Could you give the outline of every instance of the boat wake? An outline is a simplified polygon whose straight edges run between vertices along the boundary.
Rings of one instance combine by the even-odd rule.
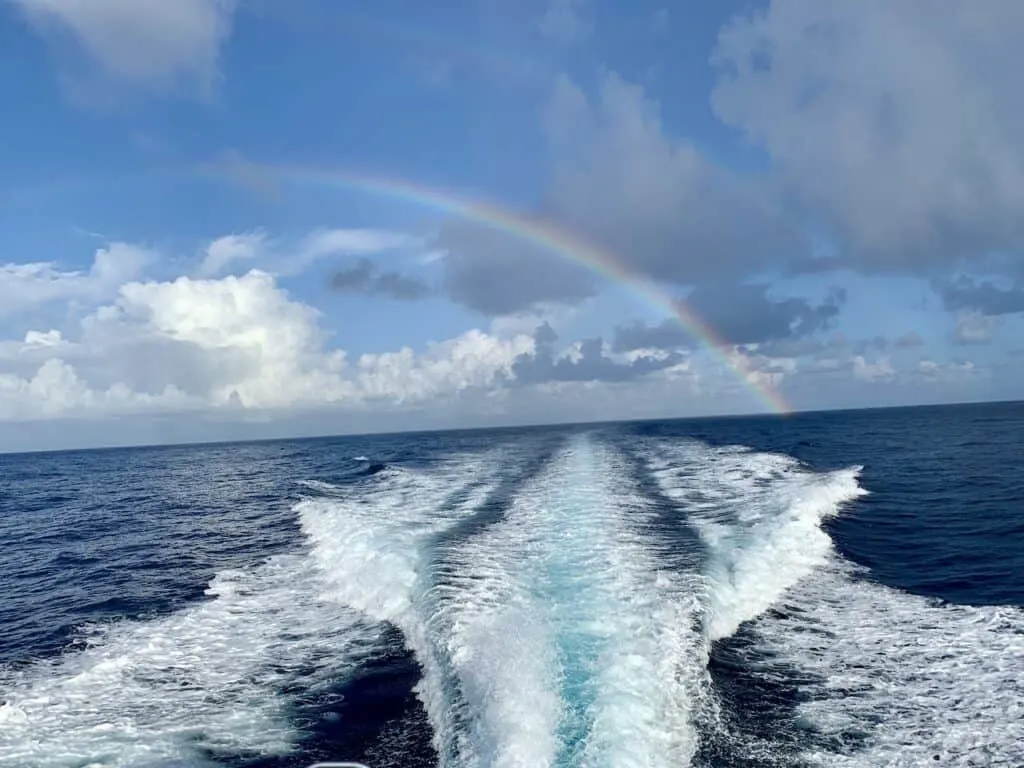
[[[857,766],[1023,764],[1024,622],[1019,609],[949,606],[880,586],[837,553],[823,525],[861,495],[858,467],[815,473],[789,457],[683,441],[617,442],[595,432],[574,434],[543,453],[514,444],[448,457],[416,470],[388,463],[339,486],[310,480],[294,509],[308,549],[270,559],[257,569],[218,573],[204,602],[167,616],[93,628],[84,647],[53,660],[1,672],[0,766],[199,766],[255,756],[298,754],[305,733],[296,709],[312,695],[328,710],[339,685],[389,649],[385,637],[396,628],[420,668],[415,692],[431,728],[433,761],[450,768],[802,765]],[[747,698],[734,692],[747,680]]]

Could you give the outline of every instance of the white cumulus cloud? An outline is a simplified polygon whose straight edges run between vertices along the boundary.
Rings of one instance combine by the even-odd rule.
[[[510,374],[516,357],[534,350],[531,335],[492,335],[476,329],[418,351],[407,348],[394,352],[363,355],[355,365],[348,361],[345,351],[332,346],[316,309],[291,297],[269,273],[253,270],[243,275],[203,279],[182,277],[169,281],[129,281],[120,286],[113,301],[97,306],[71,331],[31,329],[21,340],[0,341],[0,420],[28,420],[66,416],[98,416],[145,411],[232,409],[251,412],[283,412],[288,410],[417,403],[456,395],[466,390],[496,385]]]
[[[533,337],[521,334],[508,338],[501,338],[473,329],[453,339],[430,345],[424,354],[418,355],[409,347],[393,353],[368,354],[361,357],[358,361],[360,390],[368,397],[385,398],[401,402],[410,400],[419,401],[464,390],[468,388],[490,386],[498,383],[500,377],[511,374],[513,364],[519,355],[532,353],[534,346]]]
[[[50,262],[18,263],[0,264],[0,316],[11,315],[42,304],[79,298],[102,299],[114,292],[121,284],[136,277],[155,259],[155,253],[145,248],[124,243],[114,243],[95,252],[93,264],[87,272],[61,269],[57,264]]]
[[[854,377],[862,381],[871,383],[889,381],[896,377],[896,372],[889,358],[883,357],[874,362],[867,361],[865,357],[858,355],[852,358],[852,370]]]
[[[266,236],[264,232],[256,231],[255,232],[227,235],[215,239],[208,244],[204,252],[204,258],[198,270],[198,276],[203,277],[211,277],[220,275],[224,270],[233,264],[240,261],[251,262],[262,254],[265,247]]]

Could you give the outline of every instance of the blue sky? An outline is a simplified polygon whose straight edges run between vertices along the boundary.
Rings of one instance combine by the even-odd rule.
[[[753,3],[462,0],[445,3],[252,0],[102,0],[78,5],[49,0],[0,1],[0,87],[10,116],[0,124],[0,421],[0,449],[760,411],[772,389],[796,410],[1010,398],[1023,395],[1024,99],[1012,81],[1024,56],[1009,30],[1020,29],[1024,7],[994,0],[961,6],[936,19],[928,3],[778,1]],[[686,299],[726,343],[715,355],[685,333],[659,304],[560,255],[452,212],[390,195],[300,179],[293,168],[382,176],[485,200],[586,241],[668,299]]]

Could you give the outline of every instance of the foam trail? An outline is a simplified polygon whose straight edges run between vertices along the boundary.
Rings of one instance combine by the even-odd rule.
[[[433,540],[484,501],[503,463],[501,450],[477,456],[455,457],[424,472],[390,468],[374,476],[369,484],[334,488],[334,497],[305,500],[296,506],[304,532],[312,545],[312,557],[330,584],[324,595],[373,619],[398,626],[422,667],[422,678],[416,689],[433,727],[434,745],[443,764],[450,764],[460,752],[459,706],[448,683],[444,642],[430,631],[432,602],[429,570]]]
[[[792,459],[735,447],[715,449],[692,443],[673,446],[655,444],[651,451],[651,467],[666,493],[683,504],[708,546],[708,640],[724,638],[745,624],[749,643],[735,649],[753,673],[784,677],[796,669],[802,682],[798,722],[810,743],[799,758],[807,764],[839,767],[1024,765],[1024,615],[1020,609],[947,605],[871,583],[861,569],[840,558],[819,523],[862,492],[856,484],[857,468],[816,475]]]
[[[706,569],[707,611],[705,626],[711,642],[734,634],[740,625],[764,613],[790,588],[828,560],[834,545],[820,526],[824,518],[837,514],[842,505],[865,493],[857,483],[860,467],[820,474],[803,469],[794,458],[736,448],[716,449],[692,442],[672,446],[660,445],[651,450],[650,467],[666,495],[684,505],[690,523],[696,526],[709,551]]]
[[[836,558],[829,565],[789,594],[785,613],[755,623],[752,629],[760,649],[770,654],[774,664],[810,672],[819,682],[808,685],[799,711],[806,724],[822,735],[823,744],[808,749],[804,757],[812,765],[864,768],[930,765],[953,766],[1024,766],[1024,611],[1014,607],[977,607],[943,604],[860,580],[856,568]]]
[[[463,718],[469,728],[460,747],[460,764],[467,766],[552,766],[558,750],[557,726],[563,712],[558,690],[559,673],[551,637],[551,616],[546,606],[538,606],[524,583],[508,578],[511,569],[527,563],[543,544],[540,531],[529,529],[512,511],[505,520],[479,534],[450,555],[445,569],[451,577],[436,590],[440,602],[432,623],[438,635],[446,637],[452,669],[464,701]],[[510,536],[520,547],[509,547]],[[515,564],[519,558],[527,558],[526,562]]]
[[[591,438],[581,437],[555,459],[541,475],[518,493],[504,521],[463,545],[451,556],[454,575],[440,615],[451,637],[453,663],[473,716],[473,765],[520,766],[570,765],[589,766],[686,766],[698,746],[694,719],[701,690],[703,664],[693,620],[697,606],[681,575],[661,572],[639,532],[645,504],[635,492],[623,460]]]
[[[0,670],[4,702],[0,707],[0,766],[15,768],[135,768],[207,765],[205,754],[280,755],[292,752],[298,735],[289,719],[290,699],[280,691],[297,683],[309,691],[343,677],[370,653],[380,632],[346,608],[317,601],[318,575],[304,556],[280,556],[251,571],[223,571],[212,581],[208,592],[214,599],[161,618],[143,621],[125,621],[93,628],[85,650],[27,668]]]

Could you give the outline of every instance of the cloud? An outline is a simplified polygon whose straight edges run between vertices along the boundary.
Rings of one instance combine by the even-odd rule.
[[[897,348],[906,349],[923,346],[925,342],[919,334],[913,331],[909,331],[896,339],[894,343]]]
[[[144,268],[156,259],[155,253],[144,247],[116,242],[95,252],[93,263],[88,272],[61,270],[56,264],[45,262],[0,264],[0,316],[10,316],[31,308],[54,302],[78,299],[101,299],[115,291],[120,284],[141,274]]]
[[[854,353],[862,355],[872,351],[884,351],[888,350],[890,346],[890,342],[888,338],[879,335],[871,338],[859,340],[849,345]]]
[[[70,365],[56,357],[46,361],[31,378],[24,379],[8,374],[0,374],[0,420],[26,420],[55,417],[67,412],[84,410],[102,411],[112,404],[116,404],[119,410],[131,410],[148,405],[152,398],[130,392],[123,385],[100,392],[89,389]],[[165,404],[177,398],[180,394],[168,389],[164,394]]]
[[[978,281],[964,276],[954,281],[937,282],[936,287],[947,309],[953,311],[973,310],[987,316],[1011,314],[1024,312],[1024,287],[1017,285],[1007,288],[1001,288],[990,281]]]
[[[204,90],[209,89],[217,75],[220,48],[230,34],[237,0],[87,0],[14,0],[33,24],[57,43],[68,37],[106,76],[134,86],[163,88],[183,79],[195,81]]]
[[[596,242],[619,258],[629,270],[662,281],[686,285],[777,270],[787,259],[794,258],[796,241],[762,190],[708,162],[694,145],[665,135],[657,106],[642,89],[613,73],[605,78],[593,103],[567,78],[560,79],[546,116],[546,128],[555,162],[554,178],[546,202],[553,218]]]
[[[828,339],[806,337],[802,338],[782,339],[759,343],[746,346],[746,350],[775,359],[793,359],[803,357],[813,357],[833,354],[839,350],[845,349],[848,345],[845,336],[837,333]]]
[[[818,337],[806,337],[773,340],[748,346],[748,350],[773,358],[796,358],[805,357],[812,358],[819,363],[824,362],[826,367],[834,368],[839,365],[835,355],[845,352],[863,356],[873,352],[885,352],[891,349],[907,349],[923,346],[925,342],[916,332],[910,331],[894,339],[880,336],[856,340],[849,340],[844,333],[836,332],[825,339]]]
[[[413,301],[425,298],[433,293],[431,286],[419,279],[394,272],[377,273],[377,267],[370,259],[362,258],[354,266],[334,273],[329,284],[336,291],[383,297],[399,300]]]
[[[721,31],[713,60],[721,73],[712,98],[716,114],[764,149],[778,184],[812,220],[826,226],[841,247],[841,262],[866,271],[888,270],[930,274],[959,263],[1000,261],[992,253],[1002,249],[1018,253],[1024,242],[1024,147],[1018,139],[1024,130],[1024,96],[1014,74],[1024,68],[1024,50],[1016,33],[1024,24],[1024,5],[1011,0],[944,4],[941,13],[927,0],[890,3],[883,0],[772,0],[767,8],[739,17]]]
[[[625,362],[619,362],[605,355],[604,345],[600,337],[583,340],[566,354],[557,356],[554,346],[557,336],[551,326],[545,323],[535,333],[533,350],[518,357],[512,367],[512,372],[517,382],[522,385],[538,384],[550,382],[585,382],[589,381],[622,382],[634,380],[655,372],[686,364],[687,357],[677,351],[667,355],[654,356],[644,355]]]
[[[855,378],[868,383],[887,382],[895,378],[896,372],[889,357],[883,357],[873,362],[869,362],[862,355],[857,355],[852,358],[852,373]]]
[[[941,363],[926,358],[918,362],[916,374],[930,382],[961,382],[981,377],[988,377],[988,372],[980,369],[971,361],[958,361],[947,363]]]
[[[184,343],[207,355],[236,353],[240,364],[226,371],[226,379],[215,381],[203,395],[215,404],[225,404],[233,398],[248,407],[278,407],[310,400],[332,401],[343,398],[348,390],[338,375],[344,358],[323,352],[324,335],[317,325],[318,313],[312,308],[289,299],[269,274],[253,271],[241,277],[229,276],[219,280],[195,280],[183,277],[171,282],[133,282],[122,286],[117,303],[100,309],[85,322],[88,342],[138,340]]]
[[[453,301],[489,316],[506,315],[535,309],[546,303],[577,303],[595,294],[597,289],[594,277],[587,269],[519,239],[487,227],[467,222],[451,221],[441,230],[436,246],[445,251],[443,282],[445,291]]]
[[[957,313],[956,318],[956,325],[953,337],[955,343],[966,345],[971,344],[983,344],[990,341],[995,323],[995,317],[970,310],[964,310]]]
[[[623,326],[616,327],[614,334],[613,349],[618,353],[644,349],[673,349],[693,344],[693,339],[677,320],[669,318],[656,325],[649,325],[638,322]]]
[[[315,261],[332,255],[370,255],[395,250],[420,248],[423,244],[420,239],[401,233],[386,230],[372,229],[359,229],[321,228],[310,233],[296,246],[294,259],[297,267],[304,268]]]
[[[567,45],[586,37],[592,32],[593,26],[587,15],[588,0],[549,0],[543,15],[538,23],[539,29],[544,36],[560,44]]]
[[[216,238],[205,247],[203,259],[196,271],[196,277],[215,277],[227,272],[258,268],[280,276],[300,274],[327,257],[376,254],[402,249],[421,248],[422,240],[401,233],[385,230],[370,229],[318,228],[300,239],[290,241],[272,240],[261,230]],[[410,286],[404,284],[395,286],[397,291]],[[383,282],[395,282],[389,278]]]
[[[764,190],[708,162],[693,144],[668,137],[663,131],[658,107],[642,90],[613,72],[603,79],[593,100],[567,78],[559,78],[546,114],[544,127],[555,167],[542,205],[530,215],[547,228],[567,231],[610,255],[625,273],[679,285],[742,279],[784,271],[799,262],[798,240]],[[436,245],[447,252],[445,281],[450,296],[457,302],[489,314],[514,313],[547,302],[578,303],[596,292],[595,279],[586,269],[504,233],[486,227],[459,223],[443,229]]]
[[[510,380],[514,360],[533,349],[533,339],[525,334],[497,336],[474,330],[417,352],[411,349],[362,356],[354,364],[341,349],[332,348],[315,309],[290,297],[269,273],[253,270],[243,275],[204,279],[181,277],[171,281],[130,281],[117,287],[114,301],[100,305],[67,334],[55,329],[29,331],[21,341],[0,341],[0,420],[29,420],[62,417],[100,417],[131,413],[282,413],[329,407],[363,409],[376,402],[381,409],[448,396]]]
[[[829,328],[834,323],[846,298],[844,291],[836,290],[817,306],[804,299],[794,297],[775,300],[768,295],[769,286],[754,284],[732,285],[714,284],[698,286],[686,299],[686,306],[712,328],[720,339],[730,344],[752,344],[803,338]],[[654,327],[636,323],[616,329],[614,347],[617,351],[640,349],[669,349],[692,343],[692,339],[675,319],[669,319]]]
[[[358,362],[357,384],[364,397],[401,403],[420,402],[461,393],[467,390],[493,387],[509,379],[515,360],[533,349],[534,341],[528,336],[521,335],[510,338],[498,338],[475,329],[448,341],[431,344],[424,353],[418,354],[408,347],[397,352],[363,355]]]
[[[264,232],[257,231],[252,233],[234,234],[220,237],[214,240],[206,247],[204,259],[198,270],[198,276],[203,277],[211,277],[219,275],[229,266],[233,263],[241,261],[253,261],[263,254],[266,246],[266,236]]]

